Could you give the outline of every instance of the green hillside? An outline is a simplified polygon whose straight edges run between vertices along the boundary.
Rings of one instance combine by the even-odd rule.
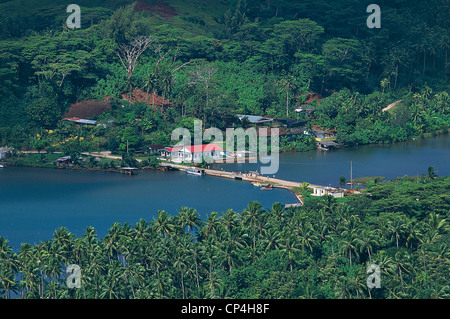
[[[206,125],[223,129],[238,122],[235,114],[252,114],[272,117],[309,120],[309,125],[336,131],[337,141],[343,146],[404,141],[419,135],[447,132],[449,125],[448,101],[450,66],[448,55],[450,39],[447,1],[381,1],[381,29],[371,29],[366,26],[368,1],[344,0],[334,3],[322,0],[304,1],[268,0],[263,2],[255,0],[199,0],[77,1],[81,8],[81,29],[71,30],[66,26],[68,1],[36,1],[14,0],[0,2],[0,143],[27,149],[35,147],[34,137],[44,129],[55,131],[55,135],[44,143],[47,147],[64,144],[67,123],[61,119],[74,102],[109,100],[113,110],[95,118],[104,121],[115,120],[116,126],[104,132],[86,132],[84,149],[96,145],[104,150],[118,143],[117,152],[126,138],[135,141],[131,147],[138,149],[148,143],[169,143],[170,132],[176,127],[189,124],[194,118],[201,119]],[[152,38],[152,44],[137,57],[131,72],[122,64],[118,54],[120,49],[142,36]],[[308,150],[314,147],[313,141],[304,135],[281,141],[286,150]],[[153,106],[152,112],[145,110],[143,94],[152,94],[160,100],[170,101],[170,106]],[[295,112],[297,107],[310,100],[311,96],[319,97],[309,107],[313,113]],[[395,112],[381,112],[384,108],[398,100],[404,100]],[[134,93],[141,95],[131,104],[125,99]],[[123,118],[136,118],[137,122],[124,121]],[[118,105],[128,105],[123,109],[117,109]],[[428,11],[419,10],[425,4]]]

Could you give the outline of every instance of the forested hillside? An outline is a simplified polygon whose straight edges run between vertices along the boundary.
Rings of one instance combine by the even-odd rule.
[[[80,150],[109,149],[119,152],[124,149],[123,143],[128,139],[131,149],[139,149],[142,145],[171,142],[168,137],[173,128],[189,125],[194,117],[203,120],[205,127],[213,126],[223,129],[237,122],[236,114],[252,114],[283,118],[310,118],[310,124],[337,131],[339,142],[344,146],[360,144],[403,141],[422,134],[447,132],[449,120],[449,38],[448,1],[379,1],[381,12],[381,29],[369,29],[366,24],[368,1],[348,0],[332,2],[322,0],[306,1],[258,0],[222,1],[195,0],[77,1],[81,8],[81,28],[71,30],[66,25],[66,1],[11,0],[0,2],[0,143],[23,149],[48,148],[52,150],[63,150],[70,137],[77,137]],[[112,105],[112,110],[94,118],[104,123],[115,123],[107,128],[86,129],[81,132],[61,119],[73,103],[83,101],[106,101]],[[126,48],[137,47],[137,39],[149,41],[142,52],[135,57],[132,69],[123,60]],[[297,113],[293,111],[313,93],[324,99],[311,103],[315,111],[311,114]],[[168,103],[157,105],[142,100],[129,99],[133,92],[164,99]],[[288,145],[287,149],[306,150],[311,148],[311,142],[300,136],[299,146]],[[404,100],[393,111],[381,112],[384,107],[400,99]]]

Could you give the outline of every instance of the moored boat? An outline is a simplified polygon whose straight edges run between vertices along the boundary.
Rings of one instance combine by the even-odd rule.
[[[272,190],[273,189],[272,185],[268,184],[270,185],[264,185],[259,188],[262,190]]]
[[[187,168],[185,169],[186,173],[196,175],[205,175],[205,171],[203,169],[199,169],[194,167],[190,167],[192,168]]]

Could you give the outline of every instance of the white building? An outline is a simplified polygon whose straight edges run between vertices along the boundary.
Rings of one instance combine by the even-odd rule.
[[[221,159],[226,155],[226,151],[216,144],[212,143],[213,144],[192,145],[180,147],[176,147],[172,148],[166,147],[161,153],[161,155],[170,159],[175,162],[200,162],[204,159],[214,160],[215,161]]]
[[[338,198],[344,197],[344,189],[329,187],[314,187],[312,196],[323,196],[328,195]]]

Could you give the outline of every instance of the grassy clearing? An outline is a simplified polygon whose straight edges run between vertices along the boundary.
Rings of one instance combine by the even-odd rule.
[[[8,159],[8,165],[21,166],[37,167],[50,168],[56,168],[56,160],[62,156],[61,154],[54,154],[35,153],[31,154],[24,154],[19,157],[13,157]]]

